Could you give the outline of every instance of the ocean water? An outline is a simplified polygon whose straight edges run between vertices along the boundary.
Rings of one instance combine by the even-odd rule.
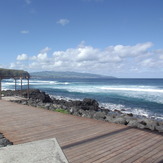
[[[68,100],[71,99],[75,99],[92,98],[97,100],[100,104],[100,105],[112,110],[116,109],[126,113],[132,113],[139,116],[144,116],[152,118],[163,119],[163,79],[54,79],[38,80],[30,79],[30,88],[37,88],[57,98],[63,98]],[[11,78],[10,80],[3,80],[2,87],[4,89],[14,89],[14,83]],[[23,82],[25,89],[26,85],[26,81]],[[20,81],[18,81],[18,87],[20,87]]]

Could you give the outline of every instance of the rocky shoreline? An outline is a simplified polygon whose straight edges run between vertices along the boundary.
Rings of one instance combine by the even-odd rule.
[[[145,117],[137,117],[132,114],[127,114],[123,113],[120,111],[116,110],[112,111],[106,108],[100,107],[98,102],[95,100],[86,98],[81,101],[79,100],[74,100],[76,101],[71,100],[57,99],[53,97],[50,97],[47,93],[43,92],[38,89],[32,89],[34,90],[30,90],[29,97],[31,97],[27,100],[12,100],[12,102],[16,102],[24,105],[28,105],[36,107],[54,111],[58,109],[62,109],[67,111],[70,114],[78,116],[91,118],[108,122],[122,124],[128,126],[137,128],[141,129],[145,129],[161,133],[163,133],[163,122],[152,119],[149,119]],[[8,91],[3,91],[4,96],[11,96],[20,95],[20,91],[16,91],[6,90]],[[27,95],[26,91],[21,92],[21,93],[23,97],[27,97]]]
[[[7,140],[1,132],[0,134],[0,148],[3,147],[10,145],[13,145],[13,143],[8,140],[8,138]]]

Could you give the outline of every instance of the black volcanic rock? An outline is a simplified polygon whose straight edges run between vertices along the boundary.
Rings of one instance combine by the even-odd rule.
[[[96,100],[92,99],[86,98],[84,99],[83,99],[81,107],[81,109],[86,110],[91,110],[98,111],[99,107],[99,104]]]
[[[49,95],[44,92],[42,92],[38,89],[34,89],[36,90],[30,91],[29,98],[33,100],[39,101],[40,103],[40,101],[44,103],[51,103],[52,101],[52,100]]]
[[[67,110],[70,114],[83,117],[93,118],[98,120],[102,120],[107,122],[123,124],[128,126],[143,129],[148,129],[154,131],[162,132],[163,134],[163,122],[161,121],[145,118],[147,117],[136,117],[135,115],[131,114],[127,114],[117,111],[119,110],[112,111],[107,109],[103,107],[99,107],[99,103],[96,100],[92,99],[86,98],[80,101],[81,100],[74,100],[76,101],[70,100],[69,101],[62,99],[57,99],[53,97],[52,98],[47,94],[37,89],[33,89],[35,90],[30,90],[30,99],[20,100],[16,100],[12,102],[15,102],[20,103],[24,105],[30,105],[35,107],[39,107],[45,109],[51,110],[62,109]],[[19,92],[15,91],[4,91],[4,95],[15,95]],[[23,93],[25,97],[26,95],[26,91]]]
[[[13,143],[11,142],[3,136],[4,135],[0,133],[0,147],[4,147],[8,145],[13,145]]]

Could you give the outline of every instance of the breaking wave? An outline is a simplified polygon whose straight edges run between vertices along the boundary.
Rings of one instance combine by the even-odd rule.
[[[149,80],[151,79],[145,81],[141,80],[123,80],[119,79],[115,80],[97,80],[99,81],[91,80],[87,81],[82,79],[77,81],[71,80],[67,80],[30,80],[30,88],[36,88],[44,91],[59,98],[76,99],[82,99],[86,97],[89,98],[93,98],[100,102],[101,106],[104,106],[112,110],[123,110],[123,112],[127,112],[148,117],[156,117],[163,118],[163,80]],[[13,80],[3,80],[2,87],[3,90],[10,89],[14,89],[15,84]],[[27,86],[27,81],[23,79],[23,87]],[[18,80],[16,85],[20,86],[21,82]]]

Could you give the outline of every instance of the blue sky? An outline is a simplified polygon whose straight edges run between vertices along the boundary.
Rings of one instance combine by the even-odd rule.
[[[163,78],[163,0],[1,0],[0,3],[0,62],[0,67],[4,68],[23,69],[31,72],[36,71],[52,70],[57,71],[68,71],[85,72],[109,75],[120,77],[152,77]]]

